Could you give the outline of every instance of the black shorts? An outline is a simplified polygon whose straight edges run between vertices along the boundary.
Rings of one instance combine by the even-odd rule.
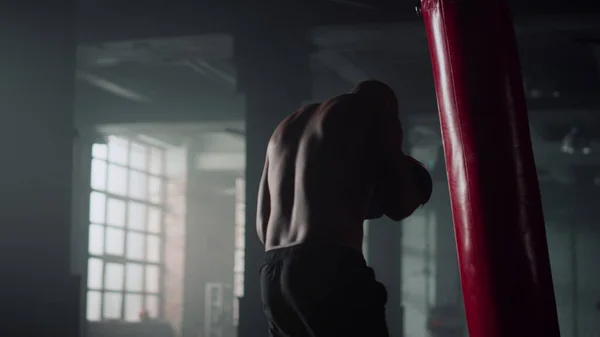
[[[260,268],[262,300],[264,311],[269,322],[270,336],[275,337],[329,337],[341,336],[389,337],[385,318],[385,305],[387,301],[387,293],[384,286],[376,280],[373,270],[369,268],[360,252],[345,247],[306,245],[295,246],[267,251],[264,265]]]

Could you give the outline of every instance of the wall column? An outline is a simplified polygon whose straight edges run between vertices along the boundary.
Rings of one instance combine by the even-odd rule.
[[[435,213],[436,232],[435,239],[436,250],[435,259],[436,272],[435,291],[436,296],[435,301],[436,306],[449,306],[447,305],[462,307],[462,303],[460,279],[454,229],[452,221],[452,215],[447,181],[438,181],[435,185],[434,192],[432,196],[432,207]]]
[[[403,336],[403,325],[404,319],[402,301],[402,223],[395,222],[386,217],[369,221],[368,232],[368,253],[369,265],[374,268],[378,280],[385,285],[388,293],[388,301],[386,307],[386,315],[390,337],[399,337]]]
[[[0,336],[78,336],[79,294],[80,282],[71,276],[71,205],[74,138],[76,134],[73,124],[73,112],[76,47],[75,38],[75,2],[67,0],[49,2],[19,3],[12,1],[0,5],[0,96],[0,129],[0,144],[2,156],[2,166],[0,170],[0,189],[2,196],[0,215],[0,264],[2,268],[0,314],[3,318],[0,328]]]
[[[264,316],[260,299],[259,277],[258,270],[264,255],[264,248],[259,241],[256,234],[256,209],[258,185],[264,165],[267,143],[273,131],[282,119],[293,112],[305,101],[311,98],[311,88],[312,78],[310,64],[311,43],[309,42],[307,16],[302,14],[300,9],[289,3],[271,0],[256,6],[248,2],[239,2],[241,16],[236,21],[238,25],[235,37],[235,54],[238,76],[239,90],[246,95],[246,224],[244,294],[240,301],[239,337],[259,337],[268,335],[267,325]],[[268,14],[265,8],[269,8]]]

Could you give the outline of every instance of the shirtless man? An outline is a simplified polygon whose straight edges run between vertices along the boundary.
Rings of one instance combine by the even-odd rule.
[[[367,266],[362,254],[363,221],[385,215],[396,221],[404,219],[429,200],[432,190],[432,182],[428,172],[416,161],[402,153],[403,130],[398,117],[397,100],[391,88],[379,81],[366,81],[361,83],[349,94],[340,95],[323,103],[304,106],[280,123],[272,135],[267,150],[266,161],[258,195],[257,230],[260,240],[265,244],[266,256],[260,271],[263,307],[269,323],[270,334],[274,337],[343,337],[347,336],[388,337],[388,331],[385,319],[386,290],[382,284],[376,281],[373,270]]]

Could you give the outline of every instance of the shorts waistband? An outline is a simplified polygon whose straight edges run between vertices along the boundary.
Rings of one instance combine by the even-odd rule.
[[[363,254],[361,252],[351,248],[337,245],[309,243],[304,243],[288,247],[276,248],[265,252],[265,263],[271,263],[297,256],[313,256],[317,259],[321,257],[339,257],[345,260],[353,260],[362,264],[366,264]]]

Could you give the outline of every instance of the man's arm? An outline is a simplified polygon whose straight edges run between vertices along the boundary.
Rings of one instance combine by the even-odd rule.
[[[267,156],[259,187],[257,200],[258,204],[257,210],[256,227],[257,233],[260,240],[263,244],[265,243],[266,231],[269,220],[271,208],[271,204],[270,193],[268,183],[268,171],[269,167],[268,154]]]
[[[400,221],[411,215],[418,207],[426,203],[431,195],[432,183],[430,175],[424,167],[417,161],[403,153],[402,146],[403,130],[400,122],[396,117],[382,118],[379,127],[379,160],[377,164],[375,173],[376,177],[376,197],[386,215],[393,220]]]

